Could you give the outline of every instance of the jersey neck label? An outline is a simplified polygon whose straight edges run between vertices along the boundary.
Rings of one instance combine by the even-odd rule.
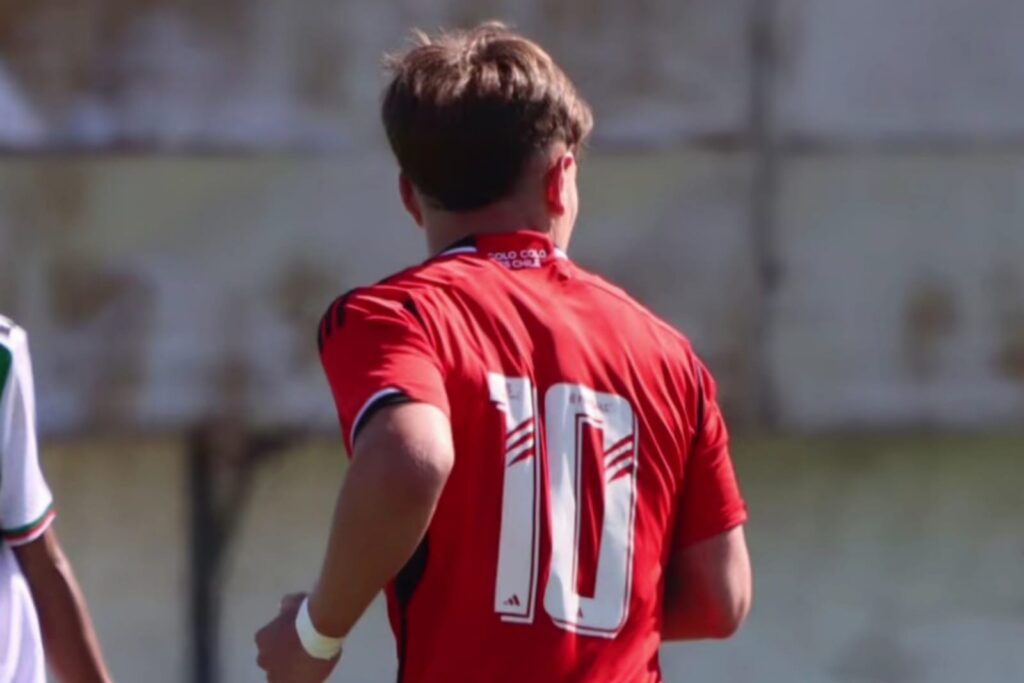
[[[547,235],[529,231],[522,231],[513,233],[477,236],[476,245],[479,253],[511,270],[537,269],[554,259],[562,259],[566,258],[564,253],[554,245],[553,241]]]

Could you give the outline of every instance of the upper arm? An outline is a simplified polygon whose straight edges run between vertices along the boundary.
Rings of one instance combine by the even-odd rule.
[[[67,562],[53,528],[48,528],[33,540],[14,547],[13,551],[25,576],[28,577],[30,585],[34,585],[37,581],[52,574],[54,568],[61,567]]]
[[[355,443],[350,477],[354,471],[377,470],[387,480],[389,492],[395,500],[414,503],[425,497],[434,499],[443,487],[454,464],[454,449],[449,419],[446,414],[431,404],[419,402],[407,402],[383,408],[365,422]]]
[[[744,619],[751,600],[751,570],[743,529],[748,515],[731,460],[728,431],[718,402],[716,382],[700,361],[694,358],[697,416],[696,424],[685,461],[677,501],[677,515],[666,582],[666,615],[670,617],[679,612],[698,616],[707,629],[703,634],[721,637],[729,636]]]
[[[39,465],[35,420],[34,386],[27,340],[22,330],[15,328],[9,333],[7,345],[0,345],[0,524],[5,542],[12,546],[27,543],[37,538],[45,531],[52,517],[52,497]]]
[[[334,398],[346,445],[350,454],[354,453],[356,437],[378,412],[390,406],[406,402],[428,404],[447,417],[449,408],[441,364],[410,299],[403,302],[376,296],[372,292],[342,297],[331,306],[321,323],[320,332],[321,360]]]

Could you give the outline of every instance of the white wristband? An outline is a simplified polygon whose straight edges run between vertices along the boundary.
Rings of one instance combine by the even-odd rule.
[[[298,611],[295,624],[299,639],[305,651],[313,658],[324,660],[331,660],[341,652],[344,638],[331,638],[320,633],[313,624],[308,609],[308,597],[302,603]]]

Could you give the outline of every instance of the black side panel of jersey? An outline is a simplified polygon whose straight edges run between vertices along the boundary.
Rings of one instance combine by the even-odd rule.
[[[404,677],[409,635],[408,630],[408,607],[425,573],[429,556],[429,540],[426,535],[413,555],[397,576],[395,580],[395,593],[398,604],[400,619],[398,668],[397,682],[402,683]]]

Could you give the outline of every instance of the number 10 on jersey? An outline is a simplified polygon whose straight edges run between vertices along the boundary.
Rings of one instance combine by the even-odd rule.
[[[614,638],[627,620],[632,581],[635,522],[638,437],[634,410],[625,398],[574,384],[561,383],[551,386],[544,395],[544,435],[537,420],[538,393],[528,378],[507,377],[493,373],[488,376],[490,399],[505,416],[505,449],[502,512],[494,608],[504,621],[527,624],[534,623],[537,592],[542,493],[541,444],[543,438],[549,486],[550,534],[552,541],[550,575],[543,594],[543,608],[557,626],[582,635]],[[593,582],[587,591],[580,590],[582,532],[586,523],[599,524]],[[604,510],[600,520],[584,518],[590,510]]]

